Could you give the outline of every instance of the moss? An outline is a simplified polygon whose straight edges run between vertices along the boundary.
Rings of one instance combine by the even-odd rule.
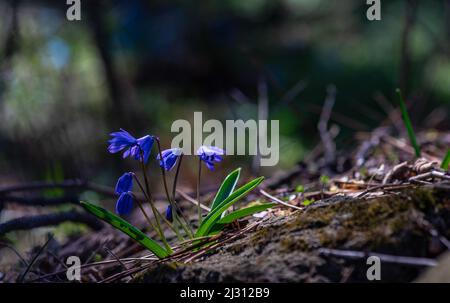
[[[151,281],[156,281],[154,277],[159,277],[157,281],[200,282],[243,281],[247,282],[304,281],[318,280],[339,281],[343,266],[349,262],[336,262],[336,258],[323,258],[318,256],[317,249],[322,247],[389,253],[400,255],[410,255],[418,257],[429,257],[428,252],[430,240],[428,231],[424,230],[417,222],[424,220],[441,222],[443,234],[448,237],[449,226],[444,224],[450,220],[450,202],[448,202],[448,192],[444,193],[423,189],[414,189],[401,192],[401,194],[369,199],[359,199],[337,198],[311,205],[305,211],[295,213],[290,216],[275,219],[263,224],[261,228],[223,247],[220,252],[205,258],[200,262],[180,266],[176,269],[170,269],[165,266],[145,273],[152,276]],[[417,270],[407,272],[411,279],[417,274]],[[356,268],[363,265],[354,263],[350,266]],[[389,281],[388,270],[384,279]],[[391,280],[395,281],[394,274]]]

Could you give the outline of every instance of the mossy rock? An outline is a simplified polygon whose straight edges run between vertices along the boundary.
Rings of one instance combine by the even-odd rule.
[[[450,234],[450,198],[448,190],[422,189],[405,190],[398,194],[369,199],[353,199],[337,197],[313,204],[303,211],[281,218],[273,218],[264,223],[256,230],[193,263],[174,266],[161,265],[144,272],[136,278],[136,282],[318,282],[367,281],[366,274],[368,267],[365,260],[353,260],[336,257],[323,256],[317,251],[321,248],[328,248],[380,253],[403,256],[434,258],[446,250],[435,237],[430,234],[430,226],[447,238]],[[426,269],[420,266],[407,266],[382,262],[381,281],[412,281]]]

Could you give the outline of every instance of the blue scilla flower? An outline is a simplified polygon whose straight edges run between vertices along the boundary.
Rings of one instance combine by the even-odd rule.
[[[134,174],[131,172],[127,172],[129,173],[124,173],[118,180],[116,184],[115,191],[119,195],[125,192],[127,192],[132,191],[133,185],[133,178]]]
[[[157,158],[160,162],[160,166],[166,170],[166,171],[170,171],[175,165],[177,161],[177,160],[182,154],[182,150],[179,148],[174,148],[170,149],[167,149],[161,152],[162,158],[160,161],[160,155],[158,154]]]
[[[154,137],[149,135],[137,139],[125,130],[120,129],[120,131],[111,133],[112,138],[107,142],[109,143],[108,150],[111,153],[116,153],[125,150],[123,154],[123,159],[129,156],[133,157],[137,160],[141,160],[141,153],[143,153],[144,163],[147,163],[150,153],[152,147],[154,142]]]
[[[137,160],[141,160],[141,151],[139,150],[142,150],[144,161],[144,163],[147,163],[150,155],[150,152],[154,143],[154,137],[149,135],[145,135],[147,136],[142,137],[137,140],[137,144],[140,149],[136,147],[136,151],[131,155]]]
[[[217,147],[211,146],[200,146],[200,147],[197,151],[197,155],[199,156],[201,160],[205,162],[206,166],[212,171],[214,171],[214,162],[219,162],[223,160],[223,155],[225,154],[224,150]]]
[[[165,216],[168,221],[171,222],[173,221],[172,206],[170,205],[169,204],[166,210]]]
[[[121,193],[116,203],[116,213],[120,215],[126,215],[130,214],[133,207],[133,196],[131,192],[125,192]]]

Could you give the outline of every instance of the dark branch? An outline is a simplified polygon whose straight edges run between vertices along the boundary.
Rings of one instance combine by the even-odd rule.
[[[54,198],[33,197],[29,198],[28,197],[6,196],[0,196],[0,204],[4,204],[6,202],[13,203],[17,203],[22,205],[31,206],[49,206],[60,205],[70,203],[74,204],[78,204],[79,200],[77,196],[69,196]]]
[[[57,225],[64,222],[73,222],[82,223],[87,225],[93,229],[98,230],[102,228],[103,224],[90,214],[86,214],[75,211],[47,214],[34,216],[30,216],[13,219],[2,224],[0,224],[0,235],[2,235],[12,231],[21,230],[27,230],[40,227],[47,226],[52,226]]]

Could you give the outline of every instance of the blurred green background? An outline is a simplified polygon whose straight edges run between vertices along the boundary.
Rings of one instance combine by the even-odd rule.
[[[108,154],[106,147],[109,133],[123,127],[139,137],[147,133],[160,136],[166,148],[171,140],[170,126],[175,119],[193,120],[193,111],[204,111],[204,119],[256,119],[262,89],[266,88],[269,101],[269,119],[280,119],[281,139],[281,157],[279,167],[265,169],[264,174],[268,175],[296,164],[319,140],[317,124],[328,86],[333,83],[337,89],[336,102],[331,121],[340,127],[337,143],[339,149],[347,146],[356,131],[369,131],[386,119],[386,114],[395,103],[393,96],[395,87],[401,87],[408,99],[414,124],[417,128],[428,127],[427,118],[435,110],[444,113],[442,121],[433,121],[433,126],[448,129],[448,122],[445,118],[450,106],[450,1],[407,1],[381,0],[381,21],[368,21],[366,17],[367,6],[363,0],[324,1],[320,0],[143,1],[138,0],[82,1],[82,22],[66,20],[67,1],[4,1],[0,3],[0,180],[3,185],[34,180],[58,181],[71,178],[82,178],[111,186],[123,170],[132,169],[136,164],[133,160],[120,161],[118,156]],[[195,185],[195,164],[187,162],[182,183]],[[240,165],[250,169],[251,163],[247,157],[228,157],[223,167]]]

